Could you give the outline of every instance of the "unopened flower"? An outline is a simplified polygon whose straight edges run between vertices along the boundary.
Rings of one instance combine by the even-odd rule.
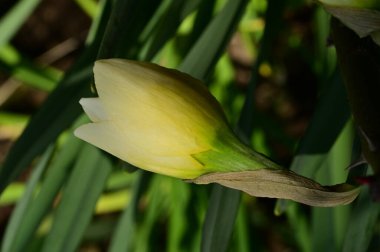
[[[234,135],[219,104],[202,83],[186,74],[150,63],[139,62],[117,59],[96,61],[94,69],[95,83],[99,98],[83,98],[79,102],[93,123],[81,126],[75,132],[76,136],[140,168],[154,172],[185,179],[194,178],[206,173],[220,171],[235,171],[265,167],[264,163],[270,161],[255,153],[242,144]]]
[[[359,193],[355,187],[343,184],[332,187],[324,187],[314,181],[284,169],[263,156],[255,152],[240,142],[231,129],[219,104],[201,82],[188,75],[175,70],[164,68],[154,64],[117,59],[96,61],[94,69],[95,83],[99,98],[84,98],[79,101],[92,122],[81,126],[74,132],[76,136],[142,169],[183,179],[193,179],[190,181],[199,184],[218,183],[222,185],[243,191],[254,196],[281,198],[290,199],[307,204],[318,206],[331,206],[350,203]]]

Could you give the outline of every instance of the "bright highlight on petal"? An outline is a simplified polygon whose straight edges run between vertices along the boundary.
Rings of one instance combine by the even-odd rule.
[[[108,119],[107,113],[104,108],[99,98],[82,98],[79,102],[82,106],[85,112],[93,122],[104,121]]]

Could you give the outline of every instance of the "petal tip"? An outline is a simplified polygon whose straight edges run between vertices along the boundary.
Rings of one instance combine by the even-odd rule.
[[[78,138],[83,140],[81,136],[82,136],[82,131],[81,133],[82,129],[82,126],[81,126],[77,128],[73,131],[73,135]]]

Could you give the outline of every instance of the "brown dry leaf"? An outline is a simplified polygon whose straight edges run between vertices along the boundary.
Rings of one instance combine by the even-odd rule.
[[[312,206],[325,207],[329,207],[349,204],[356,198],[359,193],[359,188],[348,184],[340,184],[333,186],[323,186],[312,180],[287,170],[263,169],[250,171],[219,173],[210,173],[188,181],[198,184],[202,184],[217,183],[227,187],[243,191],[252,196],[261,197],[288,199],[292,200]]]

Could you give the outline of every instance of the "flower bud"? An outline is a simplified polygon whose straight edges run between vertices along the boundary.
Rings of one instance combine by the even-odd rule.
[[[301,176],[284,169],[240,142],[231,129],[219,104],[202,83],[188,75],[150,63],[139,62],[117,59],[96,61],[94,69],[95,83],[99,98],[81,98],[80,103],[92,122],[80,127],[73,133],[78,137],[96,146],[137,167],[150,171],[191,181],[198,184],[218,183],[222,185],[243,191],[253,196],[283,198],[317,206],[331,206],[350,203],[358,194],[358,188],[344,184],[333,187],[324,187],[312,180]]]
[[[98,60],[94,66],[95,83],[99,98],[81,98],[80,103],[93,123],[79,127],[74,134],[78,137],[140,168],[154,172],[184,179],[191,179],[206,173],[220,171],[234,171],[265,167],[264,163],[269,161],[244,146],[234,135],[218,102],[201,82],[186,74],[149,63],[117,59]]]

